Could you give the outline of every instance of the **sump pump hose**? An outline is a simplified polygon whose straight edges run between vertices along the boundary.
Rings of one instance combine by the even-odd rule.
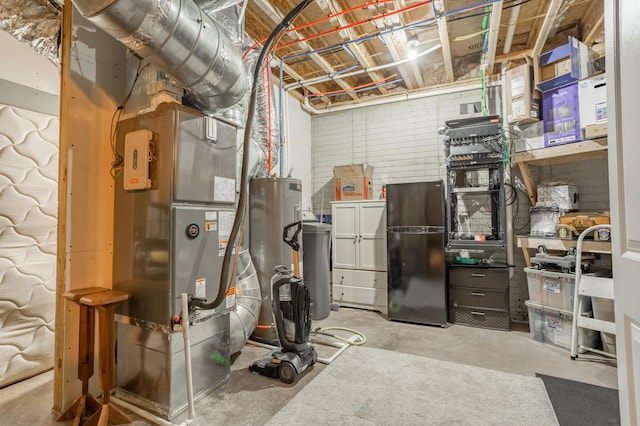
[[[251,128],[255,111],[256,98],[258,83],[260,77],[261,65],[270,52],[271,46],[275,38],[284,30],[290,26],[291,21],[299,15],[313,0],[304,0],[289,12],[270,34],[257,60],[254,72],[249,106],[243,141],[243,157],[239,201],[233,225],[229,237],[223,260],[219,289],[217,296],[213,301],[209,302],[205,300],[193,299],[190,301],[191,305],[203,309],[213,309],[220,305],[225,298],[229,285],[230,262],[236,240],[243,218],[243,214],[248,197],[247,192],[248,182],[247,182]]]

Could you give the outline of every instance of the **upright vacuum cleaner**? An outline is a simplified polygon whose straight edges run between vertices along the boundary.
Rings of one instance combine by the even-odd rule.
[[[293,261],[294,273],[284,266],[280,265],[275,268],[275,273],[271,281],[271,302],[276,330],[281,348],[273,351],[267,356],[256,361],[249,367],[250,371],[269,377],[276,378],[287,384],[291,384],[295,382],[298,376],[317,361],[317,353],[314,347],[308,343],[311,328],[310,293],[299,274],[299,248],[298,237],[302,227],[302,222],[296,222],[286,226],[283,231],[283,241],[293,248]],[[292,228],[296,228],[291,238],[287,237]]]

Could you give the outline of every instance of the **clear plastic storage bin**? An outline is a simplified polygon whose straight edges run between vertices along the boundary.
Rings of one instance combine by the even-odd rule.
[[[530,332],[532,338],[538,341],[551,344],[570,350],[571,346],[573,313],[568,311],[543,306],[526,300],[525,304],[528,309]],[[579,329],[578,343],[585,346],[595,348],[600,346],[599,334],[595,330]]]
[[[557,309],[573,312],[573,303],[575,287],[575,274],[564,273],[532,268],[524,268],[527,278],[529,297],[530,302]]]

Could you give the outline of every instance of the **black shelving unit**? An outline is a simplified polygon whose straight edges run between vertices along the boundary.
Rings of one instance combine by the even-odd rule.
[[[504,175],[502,162],[490,164],[447,167],[448,211],[447,229],[449,246],[462,248],[487,247],[506,247],[505,234],[505,202]]]
[[[510,330],[509,297],[509,274],[506,258],[507,247],[506,238],[506,209],[504,171],[501,152],[502,146],[502,136],[498,134],[465,139],[445,140],[445,149],[449,160],[446,171],[447,213],[447,256],[449,287],[449,322],[485,328]],[[465,134],[458,128],[455,135]]]

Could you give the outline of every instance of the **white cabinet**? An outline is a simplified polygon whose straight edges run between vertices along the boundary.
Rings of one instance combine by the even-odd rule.
[[[367,201],[337,202],[332,202],[332,257],[333,261],[332,288],[332,301],[340,305],[371,309],[387,313],[386,234],[386,207],[384,201]]]

